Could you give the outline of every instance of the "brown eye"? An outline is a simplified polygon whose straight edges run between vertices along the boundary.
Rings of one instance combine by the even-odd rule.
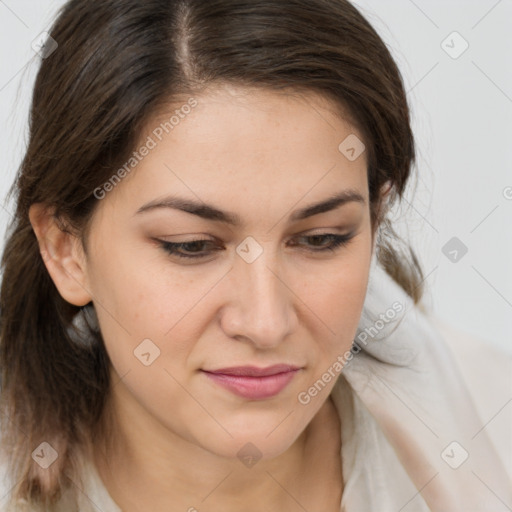
[[[318,234],[300,237],[300,239],[311,240],[314,242],[306,245],[309,245],[308,250],[311,252],[318,252],[333,251],[348,244],[353,237],[353,235],[338,235],[328,233],[330,234]],[[329,242],[327,246],[321,242],[327,242],[325,241]]]
[[[206,251],[201,249],[207,244],[213,244],[212,240],[191,240],[193,241],[175,243],[164,241],[159,241],[163,249],[168,253],[176,256],[180,258],[187,258],[196,259],[205,257],[210,255],[212,251]]]

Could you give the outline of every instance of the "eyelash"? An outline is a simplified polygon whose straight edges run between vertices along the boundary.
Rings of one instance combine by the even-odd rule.
[[[323,240],[329,239],[333,242],[329,245],[320,249],[306,249],[312,253],[324,253],[328,251],[335,252],[348,244],[355,235],[339,235],[328,233],[324,234],[313,235],[298,237],[303,239],[314,238],[319,238]],[[178,251],[189,245],[212,242],[211,240],[192,240],[187,242],[173,243],[159,240],[161,247],[168,253],[182,259],[200,259],[209,256],[211,252],[206,252],[195,254],[195,255],[179,253]]]

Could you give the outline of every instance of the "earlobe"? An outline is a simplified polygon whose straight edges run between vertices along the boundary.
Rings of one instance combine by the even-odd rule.
[[[42,258],[49,273],[61,296],[68,302],[77,306],[83,306],[91,302],[92,298],[87,281],[87,267],[80,241],[76,236],[64,230],[62,226],[54,215],[54,210],[42,203],[32,204],[29,210],[29,216],[30,222],[37,238]]]

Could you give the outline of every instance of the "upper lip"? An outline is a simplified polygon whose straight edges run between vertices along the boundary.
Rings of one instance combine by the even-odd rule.
[[[211,370],[203,370],[209,373],[229,375],[240,376],[259,377],[273,375],[297,370],[301,367],[285,364],[277,364],[264,368],[260,368],[253,366],[241,366]]]

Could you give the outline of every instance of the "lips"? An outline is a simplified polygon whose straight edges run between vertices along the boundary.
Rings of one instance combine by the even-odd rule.
[[[283,364],[277,364],[264,368],[259,368],[252,366],[244,366],[225,368],[214,370],[208,370],[207,373],[227,375],[250,377],[263,377],[292,371],[300,369],[298,366]]]
[[[250,366],[236,367],[226,368],[213,371],[202,371],[213,382],[237,395],[247,399],[255,400],[259,400],[273,397],[280,393],[288,384],[299,371],[300,367],[289,365],[280,364],[264,368],[258,368]]]

